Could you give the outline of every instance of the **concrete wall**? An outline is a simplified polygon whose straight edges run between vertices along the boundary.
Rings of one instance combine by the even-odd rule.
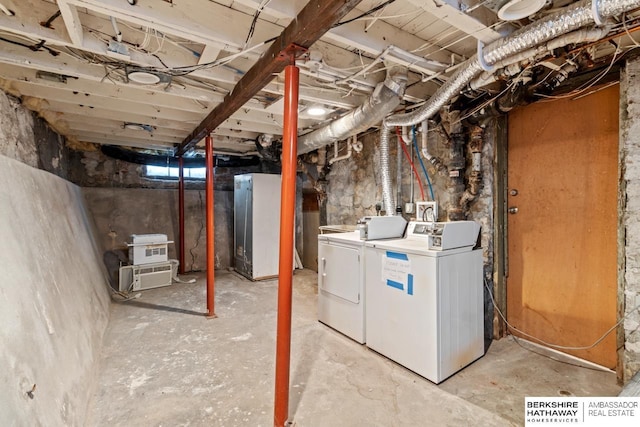
[[[102,252],[123,247],[133,234],[156,233],[167,234],[175,243],[170,246],[169,257],[178,259],[177,253],[179,232],[177,179],[160,179],[145,177],[145,166],[111,158],[98,151],[75,154],[71,160],[71,179],[82,186],[90,210],[95,220]],[[236,167],[215,167],[215,235],[216,242],[215,267],[221,269],[233,267],[233,219],[234,215],[233,184],[235,175],[247,173],[278,173],[278,168],[273,165],[264,163],[256,166]],[[186,271],[197,271],[206,269],[206,231],[204,227],[205,217],[205,183],[201,180],[186,181],[185,207]],[[302,258],[304,245],[302,237],[302,179],[298,178],[298,187],[296,235],[296,246]]]
[[[83,204],[80,188],[49,173],[37,169],[0,155],[0,180],[4,183],[0,192],[0,263],[3,267],[0,301],[0,341],[2,345],[0,358],[0,425],[61,425],[78,426],[83,425],[102,338],[108,320],[109,298],[104,274],[95,242],[92,237],[91,223]],[[32,400],[26,393],[36,384]]]
[[[98,238],[102,251],[125,248],[127,242],[131,242],[130,234],[158,233],[167,234],[175,243],[169,246],[169,258],[178,259],[178,242],[179,232],[178,209],[178,191],[169,189],[117,188],[84,187],[83,192],[98,229]],[[185,251],[186,271],[206,270],[205,190],[186,190],[185,195]],[[233,191],[216,191],[214,203],[215,213],[215,243],[216,247],[215,264],[216,268],[227,268],[233,266]]]
[[[623,367],[623,382],[629,381],[635,373],[640,371],[640,312],[636,309],[640,302],[640,83],[640,59],[629,60],[621,76],[620,146],[619,230],[618,234],[619,296],[619,314],[630,314],[624,322],[624,332],[622,338],[624,346],[619,357]],[[630,313],[635,306],[635,311]]]
[[[64,138],[56,133],[40,118],[22,106],[19,100],[0,91],[0,154],[19,161],[35,168],[43,169],[68,180],[70,162],[75,153],[65,146]]]

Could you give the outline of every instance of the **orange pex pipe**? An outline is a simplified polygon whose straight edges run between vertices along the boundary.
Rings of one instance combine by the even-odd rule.
[[[280,228],[279,268],[276,357],[274,419],[274,426],[283,427],[288,417],[290,363],[292,295],[294,232],[296,193],[297,148],[298,95],[299,83],[299,69],[294,65],[290,65],[285,68],[285,96],[283,138]]]
[[[179,156],[179,186],[178,190],[179,194],[179,273],[184,275],[185,271],[185,218],[184,214],[185,212],[184,197],[185,193],[184,172],[184,161],[183,156]]]
[[[207,260],[207,317],[216,317],[214,307],[214,295],[215,269],[214,256],[215,252],[214,227],[214,176],[213,153],[213,142],[211,136],[207,136],[205,149],[206,153],[206,242],[207,248],[206,252]]]

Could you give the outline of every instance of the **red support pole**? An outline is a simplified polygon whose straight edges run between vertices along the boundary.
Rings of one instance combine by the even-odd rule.
[[[184,197],[185,193],[184,172],[184,161],[183,156],[179,156],[179,186],[178,190],[179,194],[179,273],[184,275],[185,271],[185,212]]]
[[[274,426],[283,427],[288,418],[290,361],[292,293],[294,230],[296,194],[297,144],[299,70],[295,65],[288,65],[285,69],[285,93],[282,168],[280,234],[278,301],[276,351],[275,392],[274,417]]]
[[[211,135],[205,138],[206,144],[206,230],[207,280],[207,317],[212,318],[216,317],[214,307],[214,293],[215,269],[214,256],[215,252],[214,225],[214,176],[213,153],[213,143]]]

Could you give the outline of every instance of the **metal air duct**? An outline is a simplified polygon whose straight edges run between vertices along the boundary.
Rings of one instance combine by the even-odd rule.
[[[490,70],[492,65],[523,51],[539,45],[562,35],[594,23],[602,25],[604,20],[640,6],[640,0],[595,0],[591,1],[585,0],[570,6],[565,10],[548,16],[527,26],[505,38],[498,40],[479,50],[480,60],[477,54],[471,58],[442,86],[434,94],[425,105],[410,113],[394,115],[387,118],[384,123],[387,127],[415,125],[431,117],[440,110],[442,106],[461,91],[467,84],[484,70]]]
[[[377,85],[372,95],[366,100],[364,104],[342,117],[319,129],[298,138],[298,155],[304,154],[329,144],[343,140],[368,128],[382,121],[385,116],[391,112],[398,106],[403,95],[407,81],[407,74],[406,69],[392,68],[388,73],[385,81]]]

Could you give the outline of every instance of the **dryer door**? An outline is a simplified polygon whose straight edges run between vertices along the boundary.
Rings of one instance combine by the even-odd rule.
[[[321,243],[319,246],[319,286],[321,290],[338,297],[357,304],[360,300],[360,295],[359,291],[361,276],[360,261],[359,250],[353,247],[344,246],[330,243]]]

